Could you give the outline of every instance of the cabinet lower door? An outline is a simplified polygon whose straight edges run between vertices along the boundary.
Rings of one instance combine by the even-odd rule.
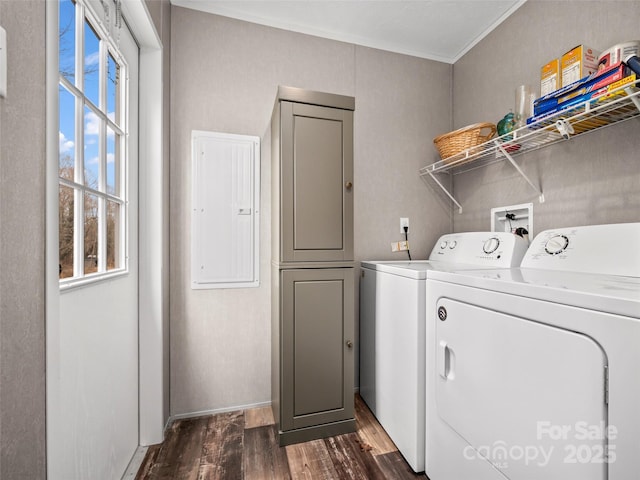
[[[334,268],[330,269],[298,269],[282,271],[282,329],[281,430],[288,430],[308,427],[354,418],[354,354],[353,350],[354,310],[354,268]]]

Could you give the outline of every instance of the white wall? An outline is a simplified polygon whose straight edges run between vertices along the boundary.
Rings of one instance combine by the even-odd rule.
[[[171,136],[170,102],[171,54],[171,6],[169,0],[145,0],[146,4],[163,47],[162,56],[162,65],[163,69],[162,80],[163,88],[162,119],[163,131],[162,144],[163,158],[162,162],[163,176],[163,183],[162,187],[163,195],[163,225],[162,229],[163,245],[163,264],[162,287],[163,300],[162,311],[163,315],[162,324],[163,343],[162,347],[163,357],[163,369],[162,373],[163,387],[163,415],[166,422],[170,416],[170,360],[169,289],[170,272],[169,267],[169,226],[170,222],[169,207],[169,167]]]
[[[354,186],[355,198],[355,258],[407,258],[402,254],[391,254],[389,242],[400,240],[399,216],[410,217],[412,250],[416,258],[425,258],[439,234],[451,231],[450,205],[420,179],[416,171],[435,155],[431,139],[451,128],[451,66],[439,63],[285,31],[172,6],[171,153],[171,407],[172,415],[265,402],[270,400],[270,261],[271,243],[270,118],[278,85],[292,86],[356,97]],[[194,129],[261,136],[262,142],[261,287],[254,290],[192,291],[189,286],[190,246],[190,132]]]

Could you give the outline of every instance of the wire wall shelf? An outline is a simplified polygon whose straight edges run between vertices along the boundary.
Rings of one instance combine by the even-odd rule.
[[[540,202],[544,202],[544,196],[540,188],[526,175],[515,161],[514,157],[611,125],[640,116],[640,79],[632,83],[614,90],[606,95],[577,104],[538,120],[531,124],[490,140],[477,146],[469,148],[457,154],[424,167],[420,169],[420,176],[429,176],[455,204],[462,214],[462,206],[435,175],[442,173],[457,174],[504,159],[510,162],[538,195]]]

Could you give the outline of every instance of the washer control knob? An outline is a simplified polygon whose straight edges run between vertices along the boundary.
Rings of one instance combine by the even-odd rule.
[[[447,246],[448,242],[445,240],[440,243],[440,249],[445,249]]]
[[[449,247],[450,249],[454,249],[457,245],[457,241],[454,240],[450,242]]]
[[[569,241],[568,237],[564,235],[555,235],[548,240],[545,244],[545,252],[551,255],[556,255],[562,253],[568,247]]]
[[[498,248],[500,244],[500,240],[496,237],[492,237],[484,242],[483,249],[484,253],[489,254],[495,252]]]

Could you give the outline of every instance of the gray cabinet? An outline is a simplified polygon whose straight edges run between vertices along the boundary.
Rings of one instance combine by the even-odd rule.
[[[336,261],[353,260],[353,197],[352,193],[353,171],[353,111],[281,101],[281,149],[282,241],[282,262]]]
[[[289,380],[282,385],[283,398],[296,400],[283,404],[281,424],[282,431],[339,421],[353,418],[353,379],[354,359],[352,339],[353,330],[354,268],[338,268],[333,269],[299,269],[282,271],[282,342],[283,378]]]
[[[278,218],[274,218],[275,235],[273,247],[273,260],[278,263],[352,261],[353,257],[353,98],[312,92],[315,96],[304,97],[301,90],[281,87],[272,118],[273,177],[274,211],[278,213]],[[324,105],[301,103],[302,100],[324,102]],[[344,105],[352,109],[325,105]],[[350,105],[345,99],[351,99]]]
[[[354,355],[353,351],[354,313],[353,222],[353,98],[280,86],[272,119],[272,348],[272,403],[281,445],[354,431]]]

